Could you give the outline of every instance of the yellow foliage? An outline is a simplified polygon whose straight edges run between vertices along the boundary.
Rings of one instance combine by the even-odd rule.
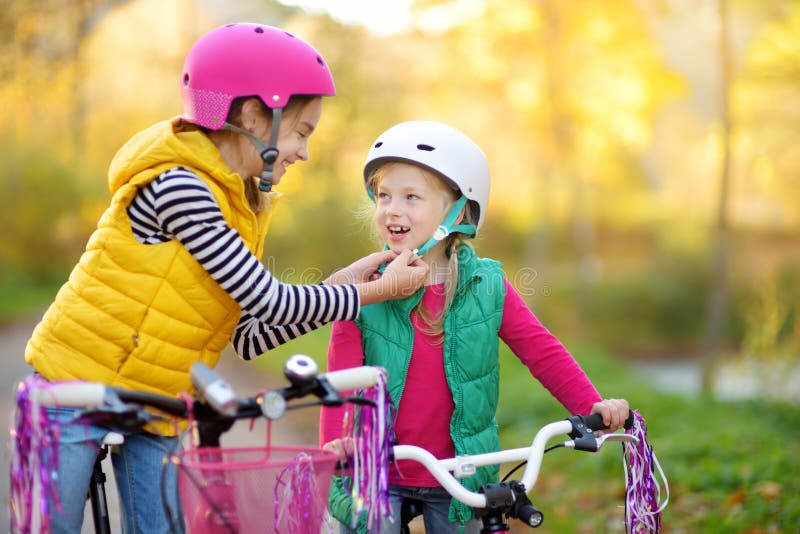
[[[322,17],[314,17],[268,2],[261,10],[203,3],[191,0],[135,0],[92,15],[90,31],[69,55],[77,11],[68,3],[50,13],[14,2],[15,38],[3,58],[11,63],[0,82],[0,129],[13,140],[35,139],[56,160],[78,170],[67,179],[90,185],[92,195],[106,188],[99,177],[118,147],[142,126],[180,113],[179,70],[186,50],[198,36],[234,15],[286,27],[309,39],[325,56],[335,73],[338,95],[325,101],[323,118],[311,144],[312,160],[292,171],[280,188],[287,196],[287,216],[292,226],[343,218],[364,201],[360,170],[370,142],[392,123],[412,119],[441,119],[467,132],[489,155],[493,179],[489,216],[524,235],[544,226],[565,227],[581,217],[595,227],[659,227],[665,239],[681,239],[694,248],[716,205],[721,148],[713,62],[717,22],[707,11],[689,28],[679,22],[697,18],[677,5],[671,13],[648,11],[635,1],[573,2],[511,0],[472,3],[469,11],[453,14],[451,2],[420,2],[413,13],[422,28],[400,35],[381,36]],[[788,228],[800,226],[797,198],[800,154],[795,148],[796,122],[788,111],[800,107],[796,66],[800,60],[800,6],[782,0],[782,16],[764,23],[734,17],[742,28],[733,98],[735,124],[731,218],[734,225]],[[78,205],[79,216],[58,221],[59,233],[70,235],[100,211],[96,198]],[[658,32],[664,28],[681,28],[680,38]]]

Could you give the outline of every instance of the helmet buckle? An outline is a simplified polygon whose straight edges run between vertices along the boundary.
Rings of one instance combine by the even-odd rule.
[[[433,238],[440,241],[446,238],[450,233],[449,228],[443,225],[439,225],[437,229],[434,231]]]

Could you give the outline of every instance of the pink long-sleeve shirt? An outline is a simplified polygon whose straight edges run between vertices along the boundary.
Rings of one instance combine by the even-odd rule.
[[[506,294],[499,336],[545,388],[572,414],[588,414],[594,403],[603,399],[575,360],[559,340],[542,325],[507,279]],[[434,343],[434,339],[420,330],[418,318],[414,315],[412,321],[415,327],[412,354],[395,424],[395,430],[399,443],[421,446],[438,458],[448,458],[454,456],[454,447],[450,434],[450,421],[454,408],[452,397],[445,376],[442,346]],[[328,371],[363,365],[364,357],[361,332],[353,321],[334,322],[328,356]],[[407,486],[436,487],[438,483],[423,466],[413,461],[399,461],[390,482]],[[342,436],[342,427],[346,408],[323,408],[321,412],[320,443],[324,444]],[[442,309],[444,302],[444,284],[426,286],[421,305],[435,313]]]

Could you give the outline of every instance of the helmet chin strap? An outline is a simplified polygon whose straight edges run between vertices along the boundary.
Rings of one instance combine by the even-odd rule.
[[[271,191],[274,166],[278,156],[279,152],[277,148],[277,143],[280,127],[282,108],[274,108],[273,113],[271,131],[268,145],[266,145],[256,136],[247,130],[227,122],[223,123],[223,129],[233,131],[241,134],[247,137],[257,149],[263,162],[262,172],[259,184],[259,190],[267,192]]]
[[[475,225],[470,224],[454,225],[462,210],[467,201],[466,197],[462,195],[450,210],[442,223],[436,230],[431,238],[418,248],[414,250],[415,254],[421,257],[449,235],[455,232],[459,232],[473,237],[477,231]]]

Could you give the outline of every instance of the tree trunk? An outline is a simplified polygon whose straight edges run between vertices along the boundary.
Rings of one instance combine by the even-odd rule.
[[[719,357],[723,343],[725,323],[728,317],[730,265],[729,261],[731,234],[728,215],[732,126],[729,95],[730,85],[730,70],[729,23],[727,11],[727,0],[718,0],[720,28],[719,50],[720,64],[720,76],[719,85],[721,124],[722,122],[721,143],[722,149],[716,222],[711,261],[711,290],[709,295],[707,319],[704,342],[702,349],[703,389],[710,394],[712,386],[712,369],[714,361]]]

